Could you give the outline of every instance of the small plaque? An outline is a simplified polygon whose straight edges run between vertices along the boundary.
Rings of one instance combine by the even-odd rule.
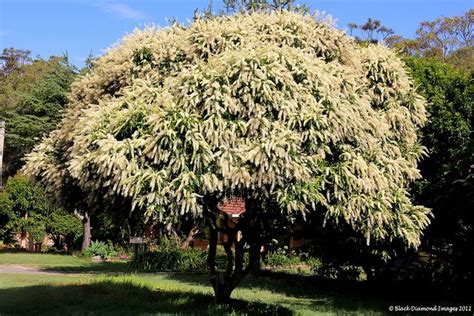
[[[143,237],[130,237],[130,244],[143,244]]]
[[[232,198],[225,199],[222,201],[218,203],[217,207],[223,212],[229,215],[230,217],[235,218],[239,217],[242,214],[246,211],[245,205],[245,201],[243,198],[237,197],[230,197]]]

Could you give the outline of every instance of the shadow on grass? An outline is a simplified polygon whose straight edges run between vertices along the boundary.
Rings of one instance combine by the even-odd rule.
[[[222,315],[231,314],[268,315],[292,315],[291,311],[281,306],[235,300],[228,305],[215,305],[213,296],[192,292],[155,290],[150,286],[136,279],[124,277],[110,277],[92,282],[92,283],[62,285],[45,285],[26,287],[0,289],[0,310],[2,314],[82,314],[86,313],[111,314],[132,314],[137,315],[155,313],[204,315],[215,314]]]
[[[409,283],[392,283],[388,282],[378,283],[344,280],[321,279],[315,276],[306,276],[277,272],[264,271],[257,276],[247,276],[237,288],[260,290],[264,290],[285,295],[289,297],[308,299],[333,308],[345,310],[374,310],[384,312],[390,305],[400,305],[404,304],[430,306],[443,304],[447,306],[462,302],[472,304],[472,298],[449,295],[434,287],[430,287],[425,284]],[[189,284],[209,285],[209,281],[206,276],[175,274],[169,274],[166,278]]]
[[[245,289],[255,291],[266,291],[284,295],[290,298],[303,299],[307,302],[311,302],[309,308],[318,311],[338,311],[338,310],[350,312],[363,311],[369,311],[373,312],[382,311],[386,311],[389,305],[386,301],[380,301],[372,297],[365,291],[361,291],[361,288],[354,285],[342,284],[324,284],[315,278],[310,276],[305,277],[294,275],[290,275],[283,277],[282,275],[266,274],[258,276],[248,276],[238,285],[236,289]],[[205,286],[210,286],[208,276],[201,275],[169,274],[166,278],[184,283]],[[290,304],[297,304],[298,300],[289,300]]]
[[[123,261],[124,262],[99,262],[95,263],[91,262],[83,265],[77,266],[58,266],[44,267],[39,270],[44,272],[63,273],[67,274],[68,273],[79,273],[102,274],[114,274],[127,273],[138,272],[134,269],[130,268],[127,262]]]

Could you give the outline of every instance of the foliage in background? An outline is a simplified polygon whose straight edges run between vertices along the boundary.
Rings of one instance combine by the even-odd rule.
[[[460,69],[470,71],[474,71],[474,9],[470,9],[461,16],[443,17],[439,17],[432,21],[425,21],[421,22],[419,27],[416,31],[417,36],[413,39],[405,38],[396,34],[394,30],[382,24],[380,20],[368,18],[366,22],[362,24],[358,24],[354,22],[349,22],[347,26],[350,35],[355,37],[356,41],[363,44],[382,42],[406,55],[419,57],[432,58],[455,66]]]
[[[131,267],[136,269],[153,272],[168,271],[191,272],[202,272],[206,271],[206,252],[198,249],[189,248],[185,249],[181,249],[180,244],[175,238],[161,238],[159,243],[153,251],[148,251],[134,255],[130,263]]]
[[[114,211],[106,208],[103,212],[95,212],[91,214],[91,221],[93,224],[93,238],[99,240],[110,240],[115,244],[124,246],[128,244],[129,238],[132,236],[142,236],[144,233],[144,220],[140,212],[130,212],[130,208],[122,207],[124,208],[118,208]]]
[[[12,73],[17,72],[26,64],[30,64],[32,60],[30,56],[31,51],[12,48],[4,48],[0,57],[0,75],[2,79],[7,77],[11,75]]]
[[[419,181],[415,189],[415,196],[418,201],[433,209],[434,217],[432,224],[426,232],[423,248],[437,257],[436,263],[444,262],[436,272],[440,282],[449,283],[453,281],[472,281],[474,277],[474,195],[473,179],[474,175],[474,72],[468,72],[456,69],[449,65],[433,60],[414,58],[408,58],[406,61],[416,82],[429,102],[427,109],[429,114],[429,121],[422,131],[422,142],[428,149],[430,155],[419,164],[424,179]]]
[[[6,121],[6,130],[4,154],[4,177],[13,176],[23,165],[23,156],[31,151],[34,145],[38,143],[42,136],[55,128],[61,117],[62,112],[68,103],[67,94],[76,72],[75,68],[68,62],[67,57],[60,57],[52,56],[48,60],[38,59],[32,60],[29,56],[29,52],[12,49],[4,49],[0,58],[5,60],[0,69],[1,74],[0,79],[0,120]]]
[[[397,241],[395,242],[377,241],[368,246],[363,240],[353,233],[352,229],[346,225],[340,225],[336,227],[332,227],[326,226],[316,231],[309,229],[325,220],[318,216],[311,216],[304,225],[302,230],[304,238],[309,242],[307,251],[310,255],[319,259],[321,263],[313,269],[317,275],[324,278],[339,279],[347,279],[354,280],[363,279],[371,281],[376,280],[380,280],[387,277],[387,270],[390,260],[395,258],[406,251],[406,246]],[[416,250],[409,249],[410,253]]]
[[[301,263],[301,259],[298,256],[289,254],[285,249],[281,248],[280,248],[276,250],[267,254],[263,262],[266,265],[272,267],[279,267],[290,266],[295,265]]]
[[[4,189],[0,194],[0,212],[2,220],[0,227],[3,231],[3,238],[9,239],[13,233],[20,233],[22,247],[24,247],[26,241],[27,233],[33,235],[35,241],[41,241],[45,235],[44,219],[48,212],[50,207],[42,189],[38,186],[31,183],[24,175],[17,175],[9,178],[4,187]]]
[[[4,241],[12,243],[14,234],[20,233],[20,243],[23,248],[26,241],[27,235],[32,235],[34,242],[43,242],[43,238],[49,234],[53,239],[58,250],[65,244],[69,247],[73,247],[77,246],[77,240],[82,234],[81,222],[74,216],[65,212],[51,204],[42,188],[37,185],[30,182],[27,177],[19,174],[9,178],[3,190],[0,194],[0,229],[1,237]]]
[[[182,241],[175,236],[170,237],[164,236],[160,236],[158,243],[147,243],[147,251],[134,255],[130,263],[131,267],[136,269],[153,272],[168,271],[191,272],[196,272],[205,273],[207,266],[206,260],[207,258],[207,252],[197,248],[182,248]],[[221,245],[217,250],[217,264],[221,269],[225,269],[226,265],[226,254]],[[249,263],[247,254],[244,258],[244,262]]]

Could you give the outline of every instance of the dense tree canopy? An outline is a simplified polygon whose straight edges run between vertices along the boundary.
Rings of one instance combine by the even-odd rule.
[[[367,239],[401,239],[412,247],[420,244],[420,234],[428,223],[428,209],[411,203],[407,186],[418,177],[417,162],[424,150],[417,142],[417,130],[426,121],[424,100],[418,95],[401,62],[394,53],[381,46],[360,47],[343,33],[311,16],[283,11],[246,13],[195,21],[188,27],[177,25],[163,29],[150,28],[135,31],[97,60],[92,71],[73,84],[70,106],[59,129],[50,134],[29,156],[26,171],[44,184],[50,192],[64,198],[71,198],[70,187],[76,187],[93,207],[100,201],[124,201],[154,220],[175,223],[183,217],[212,216],[219,200],[231,196],[241,196],[246,200],[247,215],[257,218],[261,213],[285,214],[304,214],[311,211],[321,212],[328,223],[345,222]],[[235,268],[238,273],[241,267],[236,261]]]
[[[24,175],[18,174],[14,176],[9,177],[4,188],[0,194],[0,240],[8,242],[12,240],[16,234],[20,233],[20,247],[26,247],[26,237],[31,236],[34,241],[42,242],[44,237],[49,234],[55,242],[55,246],[60,250],[65,243],[70,247],[74,246],[76,239],[81,236],[81,223],[79,219],[73,215],[67,213],[51,204],[42,188],[28,180]]]
[[[171,220],[187,213],[202,214],[204,196],[242,195],[275,204],[275,211],[302,212],[313,209],[325,210],[328,219],[354,223],[354,228],[377,238],[400,237],[413,245],[418,245],[420,231],[428,221],[426,208],[412,205],[406,193],[406,186],[420,175],[415,164],[423,150],[417,143],[416,128],[425,122],[424,103],[416,93],[398,58],[381,46],[359,48],[341,32],[315,21],[312,17],[285,12],[271,14],[259,13],[197,21],[188,28],[176,25],[168,29],[136,31],[99,60],[94,71],[75,83],[72,94],[72,104],[60,128],[43,141],[29,157],[28,171],[40,177],[52,191],[59,192],[66,179],[74,181],[84,190],[92,193],[105,187],[110,195],[132,199],[134,205],[154,217]]]
[[[42,239],[44,230],[44,224],[43,220],[44,215],[48,213],[49,204],[41,188],[29,182],[25,176],[18,175],[14,177],[10,177],[6,183],[4,189],[0,194],[0,231],[2,239],[8,240],[11,236],[11,233],[21,233],[20,240],[20,247],[26,248],[26,234],[28,233],[34,236]]]
[[[416,82],[429,102],[428,110],[430,119],[422,131],[422,142],[427,148],[430,155],[419,164],[424,179],[417,183],[415,197],[418,201],[433,209],[434,219],[428,230],[424,242],[426,250],[434,253],[443,263],[442,276],[436,276],[436,281],[449,282],[453,281],[472,280],[474,276],[474,215],[472,211],[474,207],[474,189],[473,185],[474,173],[473,163],[474,159],[474,73],[468,73],[438,61],[415,58],[408,58],[407,63]]]
[[[6,60],[1,69],[3,76],[0,76],[0,120],[6,121],[6,131],[4,155],[4,173],[6,177],[13,175],[23,164],[22,158],[25,154],[30,152],[34,145],[38,143],[42,136],[55,128],[61,117],[62,112],[68,103],[67,96],[71,84],[75,76],[75,69],[70,65],[65,57],[52,57],[47,60],[39,59],[33,60],[29,59],[28,52],[12,49],[4,50],[3,56]],[[31,61],[26,64],[25,59]]]

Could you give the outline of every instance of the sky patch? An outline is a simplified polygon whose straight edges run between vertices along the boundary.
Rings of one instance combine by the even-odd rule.
[[[121,3],[103,3],[99,5],[101,9],[116,16],[120,18],[127,19],[139,20],[145,18],[146,16],[144,13],[131,7],[127,4]]]

